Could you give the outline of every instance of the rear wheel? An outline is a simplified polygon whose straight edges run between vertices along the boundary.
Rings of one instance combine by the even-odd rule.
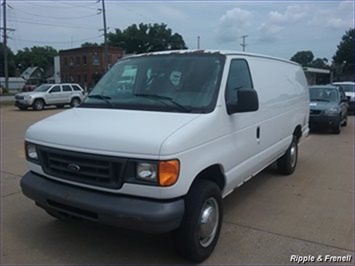
[[[278,171],[282,174],[289,175],[293,173],[297,165],[298,157],[298,139],[294,135],[291,144],[284,155],[277,160],[277,165]]]
[[[222,222],[223,211],[222,207],[221,194],[219,187],[214,183],[206,180],[201,180],[193,184],[185,200],[185,214],[180,228],[175,231],[173,236],[176,250],[182,257],[199,263],[209,257],[215,247],[218,240]]]
[[[45,105],[44,101],[41,99],[37,99],[33,102],[33,106],[34,110],[39,111],[43,110]]]

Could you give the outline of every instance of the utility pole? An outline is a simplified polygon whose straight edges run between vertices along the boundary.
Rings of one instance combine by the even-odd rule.
[[[102,4],[103,21],[104,29],[103,28],[104,34],[104,58],[105,73],[108,69],[108,53],[107,38],[107,34],[106,17],[105,4],[105,0],[101,0]]]
[[[8,89],[8,61],[7,44],[7,33],[6,16],[6,0],[4,0],[3,3],[3,34],[4,52],[4,64],[5,84],[5,88]]]
[[[243,48],[243,52],[244,52],[247,45],[245,41],[245,40],[248,36],[249,35],[244,35],[241,37],[243,40],[241,44],[240,44]]]
[[[197,49],[200,49],[200,36],[197,36]]]

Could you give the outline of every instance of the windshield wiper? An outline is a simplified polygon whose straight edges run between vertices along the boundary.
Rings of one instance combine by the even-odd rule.
[[[151,94],[133,94],[138,97],[142,97],[159,100],[166,100],[170,103],[171,103],[177,107],[181,110],[185,112],[191,112],[191,109],[184,106],[178,103],[171,98],[166,96]],[[159,101],[160,102],[161,102],[166,105],[165,102]]]
[[[109,100],[112,98],[108,96],[104,96],[100,94],[95,94],[93,95],[89,95],[86,97],[96,99],[100,99],[104,101],[105,101],[106,104],[113,108],[113,105]]]

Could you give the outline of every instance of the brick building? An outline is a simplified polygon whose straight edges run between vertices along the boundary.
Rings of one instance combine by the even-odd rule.
[[[104,55],[105,55],[103,46],[94,46],[90,47],[86,47],[63,50],[59,51],[60,61],[60,69],[61,81],[62,83],[69,82],[79,83],[82,87],[88,90],[94,87],[95,85],[100,79],[105,72],[105,66],[104,64],[105,60]],[[112,66],[119,59],[123,57],[123,52],[122,48],[114,47],[108,47],[108,67]]]

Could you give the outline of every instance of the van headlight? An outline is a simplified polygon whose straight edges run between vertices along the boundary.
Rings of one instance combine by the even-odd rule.
[[[156,182],[157,180],[157,164],[153,163],[139,163],[137,164],[136,175],[137,179],[138,179],[150,182]]]
[[[340,110],[336,107],[335,107],[325,110],[325,114],[337,114],[339,111]]]
[[[27,160],[35,162],[38,162],[38,156],[37,152],[36,145],[28,142],[25,142],[25,152]]]
[[[162,161],[152,162],[137,162],[136,167],[136,179],[148,182],[157,185],[165,187],[174,185],[177,181],[179,176],[180,168],[180,164],[179,160],[175,159],[173,160]]]

